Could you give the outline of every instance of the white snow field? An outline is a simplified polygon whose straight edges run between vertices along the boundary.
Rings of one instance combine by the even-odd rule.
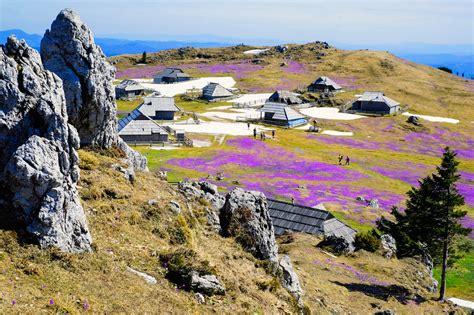
[[[408,116],[415,116],[423,119],[428,121],[435,122],[444,122],[454,124],[458,124],[459,122],[459,120],[450,118],[441,117],[422,115],[414,114],[407,112],[406,112],[401,115]]]
[[[254,106],[259,106],[265,104],[265,103],[272,94],[273,93],[262,93],[258,94],[246,94],[239,97],[235,99],[230,100],[227,102],[233,103],[237,105],[246,105],[251,107]]]
[[[183,130],[187,133],[215,134],[222,134],[236,136],[246,136],[253,135],[253,129],[256,128],[258,132],[267,130],[271,130],[264,127],[251,124],[249,129],[246,123],[226,122],[202,122],[199,124],[174,124],[168,125],[170,128],[175,129]]]
[[[270,50],[268,49],[252,49],[254,50],[249,50],[244,52],[244,54],[257,55],[261,53]]]
[[[301,113],[310,117],[315,118],[333,120],[353,120],[362,118],[366,118],[363,116],[354,114],[340,113],[338,108],[328,107],[310,107],[312,108],[301,109],[300,111]]]
[[[211,82],[218,83],[226,88],[231,88],[235,85],[236,81],[231,77],[204,77],[206,78],[201,78],[184,82],[175,83],[171,84],[162,84],[146,83],[151,81],[147,79],[137,79],[136,81],[141,83],[146,89],[149,89],[154,91],[159,92],[164,96],[174,97],[175,95],[182,94],[186,93],[187,90],[194,89],[201,89]]]
[[[344,132],[332,130],[324,130],[320,133],[325,135],[340,136],[353,136],[353,132]]]

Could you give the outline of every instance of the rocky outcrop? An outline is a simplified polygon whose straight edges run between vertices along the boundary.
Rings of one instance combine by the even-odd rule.
[[[282,273],[281,282],[283,287],[287,289],[289,293],[293,295],[298,302],[301,307],[303,305],[302,300],[303,291],[300,285],[299,279],[296,273],[295,273],[289,257],[287,254],[280,259],[279,264],[280,269]]]
[[[274,234],[274,230],[269,213],[266,198],[263,193],[254,191],[246,191],[240,188],[236,188],[226,195],[226,202],[220,212],[220,220],[223,236],[234,236],[241,245],[259,259],[267,259],[276,261],[278,250]]]
[[[190,286],[191,290],[208,295],[208,296],[217,295],[225,295],[225,289],[223,285],[219,281],[215,275],[200,275],[196,272],[191,272]]]
[[[115,69],[107,60],[100,47],[95,44],[91,30],[82,22],[77,14],[68,8],[61,11],[51,26],[51,29],[46,31],[41,43],[41,55],[45,68],[59,76],[63,81],[63,85],[69,118],[69,122],[78,130],[81,146],[98,146],[104,148],[110,148],[115,145],[124,152],[129,163],[139,170],[146,170],[146,158],[133,150],[119,138],[117,130],[115,92],[112,82],[115,76]]]
[[[325,236],[323,241],[318,244],[318,247],[322,248],[331,252],[334,254],[339,255],[347,255],[353,253],[355,249],[354,245],[347,240],[343,237],[341,237],[333,235],[328,235],[326,236]]]
[[[396,256],[397,251],[396,242],[394,238],[390,235],[389,234],[385,234],[380,237],[380,241],[382,253],[385,258],[389,259]]]
[[[91,247],[91,240],[84,213],[79,201],[76,183],[79,179],[78,156],[76,150],[79,146],[79,138],[74,127],[69,125],[62,83],[57,76],[44,69],[39,54],[25,43],[11,36],[4,47],[0,49],[0,208],[0,223],[3,228],[17,228],[27,230],[37,241],[41,247],[57,247],[64,251],[72,252],[89,251]]]

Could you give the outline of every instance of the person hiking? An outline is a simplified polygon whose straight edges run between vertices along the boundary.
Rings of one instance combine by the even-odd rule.
[[[342,165],[343,155],[339,154],[338,157],[338,161],[339,165]]]
[[[257,134],[257,130],[255,127],[253,130],[254,139],[256,139]]]
[[[260,140],[263,141],[264,140],[264,136],[263,132],[260,132]]]
[[[349,156],[346,156],[345,165],[350,165],[350,160]]]
[[[275,136],[275,130],[272,130],[272,137],[274,140]]]
[[[248,129],[250,129],[250,122],[247,122]]]
[[[265,133],[262,132],[263,141],[267,140],[266,139],[266,137]]]

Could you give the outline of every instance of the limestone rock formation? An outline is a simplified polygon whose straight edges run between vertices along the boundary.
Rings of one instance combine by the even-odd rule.
[[[63,81],[64,91],[66,99],[69,122],[78,130],[81,146],[97,146],[105,148],[116,146],[126,154],[129,164],[140,170],[146,170],[146,158],[142,156],[130,148],[118,137],[117,126],[115,96],[115,90],[112,83],[115,76],[115,69],[107,60],[100,47],[95,44],[91,30],[82,22],[77,14],[68,8],[61,11],[51,26],[51,29],[46,31],[41,43],[41,56],[45,68],[59,76]]]
[[[55,75],[44,69],[38,52],[30,48],[26,43],[10,36],[5,46],[0,47],[0,221],[2,228],[15,228],[27,230],[43,247],[53,246],[69,252],[90,251],[91,237],[89,233],[84,212],[80,204],[76,184],[79,178],[78,157],[76,150],[79,146],[79,138],[74,127],[69,125],[64,94],[61,80]]]
[[[279,263],[280,269],[282,272],[282,280],[281,278],[282,286],[285,288],[293,295],[298,302],[298,304],[302,305],[302,299],[303,291],[300,285],[299,279],[296,273],[295,273],[289,257],[287,254],[280,259]]]
[[[274,234],[274,230],[269,213],[267,203],[267,199],[263,193],[254,191],[246,191],[240,188],[234,188],[226,197],[226,201],[224,206],[220,212],[220,218],[222,233],[226,236],[233,236],[250,252],[259,259],[267,259],[276,261],[278,250]]]
[[[382,253],[385,258],[389,259],[396,256],[397,250],[396,242],[394,238],[392,236],[388,234],[383,234],[380,239],[380,243],[382,248]]]
[[[216,295],[225,295],[225,289],[223,285],[219,281],[215,275],[200,275],[195,271],[191,273],[190,287],[193,291],[205,294],[209,296]]]
[[[225,198],[218,193],[217,186],[207,182],[203,181],[199,182],[189,181],[183,181],[178,184],[178,188],[185,196],[189,198],[193,198],[197,199],[202,198],[208,201],[213,210],[220,210],[223,206],[225,202]]]

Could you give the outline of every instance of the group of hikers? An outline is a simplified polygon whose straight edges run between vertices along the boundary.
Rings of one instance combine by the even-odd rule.
[[[350,160],[349,156],[346,156],[345,159],[345,163],[343,164],[344,156],[340,154],[338,154],[338,161],[339,165],[346,165],[350,165]]]
[[[266,135],[262,130],[260,133],[260,139],[261,141],[265,141],[266,139]],[[257,138],[258,133],[256,127],[255,129],[254,127],[253,132],[254,139],[258,139]],[[275,137],[275,130],[272,130],[271,133],[273,140]]]

